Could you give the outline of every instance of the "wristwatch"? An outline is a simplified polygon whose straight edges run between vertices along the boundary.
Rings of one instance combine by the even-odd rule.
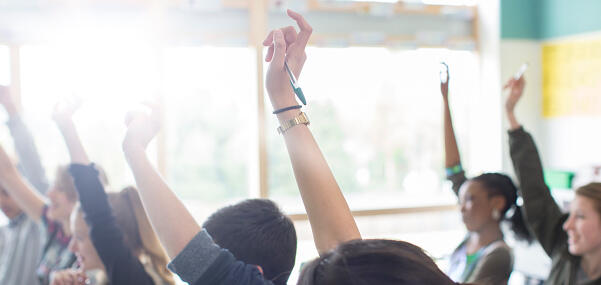
[[[301,112],[300,114],[292,119],[283,122],[280,127],[277,128],[279,134],[284,134],[286,131],[294,126],[302,124],[306,125],[310,124],[309,120],[307,116],[304,112]]]

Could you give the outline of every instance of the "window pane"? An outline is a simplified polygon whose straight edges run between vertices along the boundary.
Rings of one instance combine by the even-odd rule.
[[[394,51],[383,48],[311,48],[300,82],[309,103],[305,109],[311,120],[311,128],[340,185],[353,209],[381,208],[452,203],[456,201],[444,180],[443,167],[442,106],[439,83],[439,66],[442,59],[448,63],[451,69],[451,90],[456,124],[459,138],[465,137],[468,99],[477,89],[477,56],[471,52],[453,51],[442,49],[422,49],[411,51]],[[269,144],[269,179],[271,195],[290,212],[304,211],[302,207],[283,140],[274,131],[278,124],[274,116],[270,115]],[[463,151],[464,158],[470,155]]]
[[[70,162],[64,142],[51,118],[53,107],[60,100],[74,95],[83,99],[83,105],[75,115],[74,119],[82,140],[91,159],[106,169],[110,183],[115,191],[134,182],[121,151],[121,142],[125,133],[124,117],[127,111],[134,107],[139,106],[139,102],[151,99],[157,92],[158,79],[156,53],[152,48],[141,46],[111,46],[84,45],[80,46],[24,46],[21,51],[22,75],[22,101],[27,121],[36,139],[39,150],[52,180],[55,166]],[[155,159],[156,150],[152,146],[149,152],[151,159]]]
[[[200,220],[225,203],[248,197],[253,185],[257,162],[256,155],[256,97],[256,65],[253,48],[195,47],[169,48],[166,57],[166,89],[169,94],[166,98],[167,109],[166,114],[168,146],[167,150],[169,182],[181,197],[188,200],[188,205]]]

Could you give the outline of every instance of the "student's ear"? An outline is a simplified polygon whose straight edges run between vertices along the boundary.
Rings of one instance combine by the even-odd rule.
[[[498,209],[496,210],[501,211],[505,208],[506,204],[506,198],[500,195],[497,195],[492,197],[490,202],[493,209]]]

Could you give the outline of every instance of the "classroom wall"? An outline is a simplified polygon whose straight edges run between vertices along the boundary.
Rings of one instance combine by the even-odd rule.
[[[601,18],[597,15],[601,8],[601,1],[593,0],[502,0],[500,12],[501,24],[501,77],[503,82],[514,74],[523,62],[530,62],[530,67],[526,75],[528,83],[523,100],[518,107],[517,111],[526,128],[532,132],[539,145],[544,165],[547,169],[579,171],[593,165],[601,165],[601,132],[599,128],[601,124],[601,85],[592,85],[582,92],[570,87],[564,87],[588,83],[567,81],[576,81],[592,72],[601,74],[601,70],[595,68],[587,70],[582,62],[599,62],[601,55],[601,44],[587,49],[578,48],[579,43],[593,43],[601,40]],[[570,101],[589,105],[587,110],[581,106],[569,112],[548,112],[549,104],[555,102],[563,103]],[[572,68],[574,72],[564,72],[564,74],[550,74],[550,71],[563,71],[567,65],[583,65]],[[511,164],[506,151],[503,160],[503,168],[511,171]],[[549,47],[555,47],[555,55],[550,55]],[[550,94],[550,88],[561,91]],[[567,80],[556,85],[558,79]],[[508,150],[505,142],[504,149]]]

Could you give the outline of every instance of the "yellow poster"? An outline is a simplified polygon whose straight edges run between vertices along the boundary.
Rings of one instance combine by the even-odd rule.
[[[563,116],[580,115],[601,115],[601,35],[595,39],[583,40],[574,40],[556,43],[545,43],[542,48],[543,86],[543,116],[547,118]]]

